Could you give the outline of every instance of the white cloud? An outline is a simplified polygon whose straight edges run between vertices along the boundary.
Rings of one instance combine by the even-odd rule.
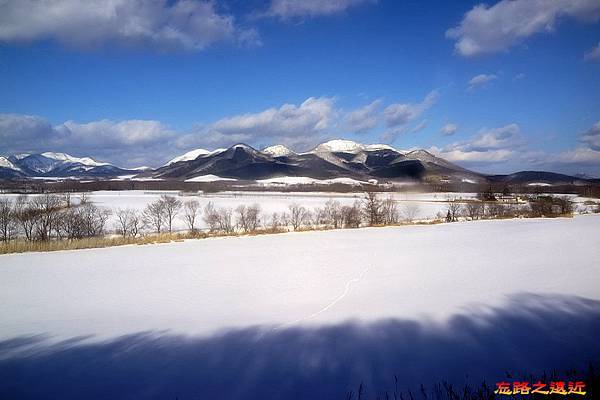
[[[517,147],[525,143],[520,134],[520,127],[515,123],[504,126],[491,129],[482,129],[479,134],[467,140],[453,143],[441,149],[436,147],[432,148],[435,153],[451,161],[478,162],[501,162],[509,160],[515,153]]]
[[[173,134],[164,125],[157,121],[149,120],[128,120],[117,122],[106,120],[102,120],[83,124],[77,123],[73,121],[68,121],[54,128],[61,133],[61,136],[66,140],[78,143],[83,143],[87,146],[99,146],[117,148],[123,146],[141,146],[170,138]]]
[[[376,0],[290,0],[271,0],[270,6],[264,16],[276,17],[284,19],[322,16],[335,14],[343,12],[352,7],[368,3],[375,3]]]
[[[505,172],[512,172],[525,169],[560,171],[571,174],[586,173],[596,174],[600,173],[600,120],[580,136],[580,141],[588,146],[551,153],[543,151],[527,149],[517,124],[511,124],[498,128],[483,130],[477,135],[468,140],[454,143],[443,148],[433,147],[428,149],[433,153],[450,161],[456,162],[468,167],[493,173],[500,173],[499,167]]]
[[[232,135],[244,135],[247,141],[268,140],[276,139],[284,144],[305,143],[321,135],[332,126],[335,121],[337,112],[334,106],[334,99],[327,97],[316,98],[311,97],[299,105],[285,104],[278,108],[272,108],[256,113],[250,113],[219,120],[207,127],[207,134],[224,139]]]
[[[587,61],[599,61],[600,59],[600,41],[598,44],[589,50],[584,54],[584,60]]]
[[[491,82],[492,82],[498,79],[498,76],[494,74],[479,74],[470,79],[468,83],[468,90],[474,90],[478,88],[485,87]]]
[[[432,90],[421,103],[399,103],[391,104],[384,109],[384,116],[388,127],[395,127],[407,124],[420,116],[424,112],[430,108],[439,99],[439,92],[436,90]]]
[[[555,157],[549,157],[548,162],[554,161],[560,163],[573,164],[586,165],[584,164],[595,165],[600,165],[600,151],[595,150],[588,148],[579,148],[567,151],[560,153]]]
[[[417,133],[421,131],[427,127],[428,122],[427,120],[423,120],[416,125],[409,131],[412,133]]]
[[[455,51],[459,54],[467,57],[487,53],[493,53],[503,51],[521,42],[528,37],[537,33],[553,31],[558,21],[563,17],[570,17],[585,21],[597,21],[600,17],[600,2],[596,0],[502,0],[492,6],[481,4],[475,6],[467,12],[458,26],[447,30],[446,37],[456,40]]]
[[[233,16],[218,13],[213,1],[174,0],[176,1],[161,0],[148,1],[142,0],[113,0],[109,1],[63,0],[42,1],[34,0],[5,0],[0,3],[0,41],[9,42],[22,42],[51,39],[70,45],[86,47],[114,43],[125,45],[141,45],[163,50],[177,49],[200,50],[220,41],[259,42],[255,31],[242,29],[236,26]]]
[[[243,142],[253,145],[280,143],[294,147],[310,147],[321,141],[336,128],[340,117],[333,98],[324,97],[318,98],[310,97],[299,105],[285,104],[278,108],[271,108],[263,111],[224,118],[209,124],[199,125],[190,130],[177,132],[158,121],[148,120],[128,120],[120,121],[102,120],[83,123],[68,121],[54,126],[41,117],[15,114],[0,114],[0,154],[11,154],[27,152],[60,151],[79,156],[89,156],[119,165],[132,166],[136,164],[158,165],[180,153],[197,147],[216,148]]]
[[[457,125],[453,123],[447,123],[440,129],[440,133],[444,135],[449,136],[454,135],[458,130],[458,125]]]
[[[480,151],[466,151],[459,148],[448,148],[442,149],[435,147],[431,147],[429,151],[438,156],[452,162],[465,163],[495,163],[508,161],[515,153],[513,150],[503,149]]]
[[[127,120],[118,122],[107,120],[98,121],[82,124],[72,121],[53,126],[47,121],[40,117],[15,114],[0,114],[0,152],[6,154],[34,152],[55,151],[66,152],[78,156],[90,156],[124,165],[133,166],[136,161],[144,160],[144,163],[165,155],[169,150],[165,145],[174,138],[174,133],[158,121],[144,120]]]
[[[600,151],[600,121],[598,121],[589,129],[580,136],[580,141],[587,144],[592,150]]]
[[[379,123],[379,111],[382,101],[378,99],[367,105],[351,112],[346,115],[345,120],[346,125],[351,132],[363,133],[376,127]]]

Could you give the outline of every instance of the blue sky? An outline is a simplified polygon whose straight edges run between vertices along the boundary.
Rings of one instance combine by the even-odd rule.
[[[156,166],[181,153],[199,147],[211,149],[242,142],[258,147],[281,143],[297,151],[307,150],[321,141],[340,137],[367,143],[388,142],[400,149],[423,148],[478,171],[504,173],[528,168],[600,175],[600,3],[596,0],[504,0],[486,5],[470,1],[314,0],[217,1],[191,0],[117,0],[92,7],[84,0],[56,0],[51,5],[34,0],[7,0],[0,5],[0,154],[45,151],[65,151],[77,156],[89,156],[127,166],[143,164]]]

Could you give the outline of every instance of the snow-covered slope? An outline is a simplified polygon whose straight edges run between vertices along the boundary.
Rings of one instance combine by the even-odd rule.
[[[262,153],[270,155],[273,157],[280,157],[287,156],[291,154],[296,154],[284,145],[273,145],[275,146],[270,146],[262,150]]]
[[[46,178],[51,177],[79,177],[90,176],[101,177],[105,176],[109,177],[122,175],[137,171],[120,168],[105,162],[99,162],[90,157],[76,157],[66,153],[54,152],[46,152],[38,154],[19,154],[9,156],[4,163],[6,165],[12,165],[12,169],[21,173],[21,177],[28,177],[35,178],[42,177]],[[10,177],[9,174],[3,173],[1,177]]]
[[[43,156],[60,162],[67,163],[81,164],[87,166],[94,166],[92,167],[109,165],[111,164],[99,162],[89,157],[84,157],[80,158],[78,157],[74,157],[70,155],[65,153],[53,152],[45,152],[40,154]]]
[[[190,151],[174,158],[167,162],[165,165],[169,165],[177,162],[194,160],[200,156],[207,155],[211,153],[210,151],[202,148],[198,148]]]
[[[7,158],[3,156],[0,156],[0,168],[4,168],[14,170],[16,171],[20,171],[20,169],[16,166]]]
[[[358,143],[353,141],[347,140],[335,139],[337,140],[331,140],[327,142],[320,144],[311,151],[317,153],[326,152],[354,153],[364,150],[364,145]]]

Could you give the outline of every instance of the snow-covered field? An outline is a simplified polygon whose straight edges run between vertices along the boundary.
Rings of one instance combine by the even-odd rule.
[[[590,215],[567,219],[539,219],[471,222],[436,225],[295,233],[254,237],[216,238],[158,245],[130,246],[102,249],[5,255],[0,258],[0,338],[45,333],[61,339],[85,334],[104,338],[150,330],[169,330],[176,333],[209,334],[223,329],[263,326],[273,329],[292,326],[336,323],[351,320],[367,322],[390,318],[427,319],[443,321],[453,314],[502,304],[510,295],[525,292],[531,293],[573,295],[600,300],[600,215]]]

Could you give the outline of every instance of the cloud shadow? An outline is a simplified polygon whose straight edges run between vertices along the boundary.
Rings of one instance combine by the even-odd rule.
[[[468,382],[478,385],[484,380],[493,385],[496,380],[506,378],[506,371],[521,374],[585,367],[600,360],[600,301],[556,295],[519,294],[512,297],[503,307],[476,310],[468,314],[456,315],[443,324],[395,319],[366,324],[354,322],[320,327],[276,330],[262,327],[234,330],[202,338],[159,333],[143,333],[120,337],[109,341],[93,342],[79,338],[51,344],[42,336],[21,337],[0,342],[0,398],[13,399],[248,399],[296,399],[339,398],[362,382],[372,390],[389,390],[396,374],[401,390],[447,381],[462,385]]]

